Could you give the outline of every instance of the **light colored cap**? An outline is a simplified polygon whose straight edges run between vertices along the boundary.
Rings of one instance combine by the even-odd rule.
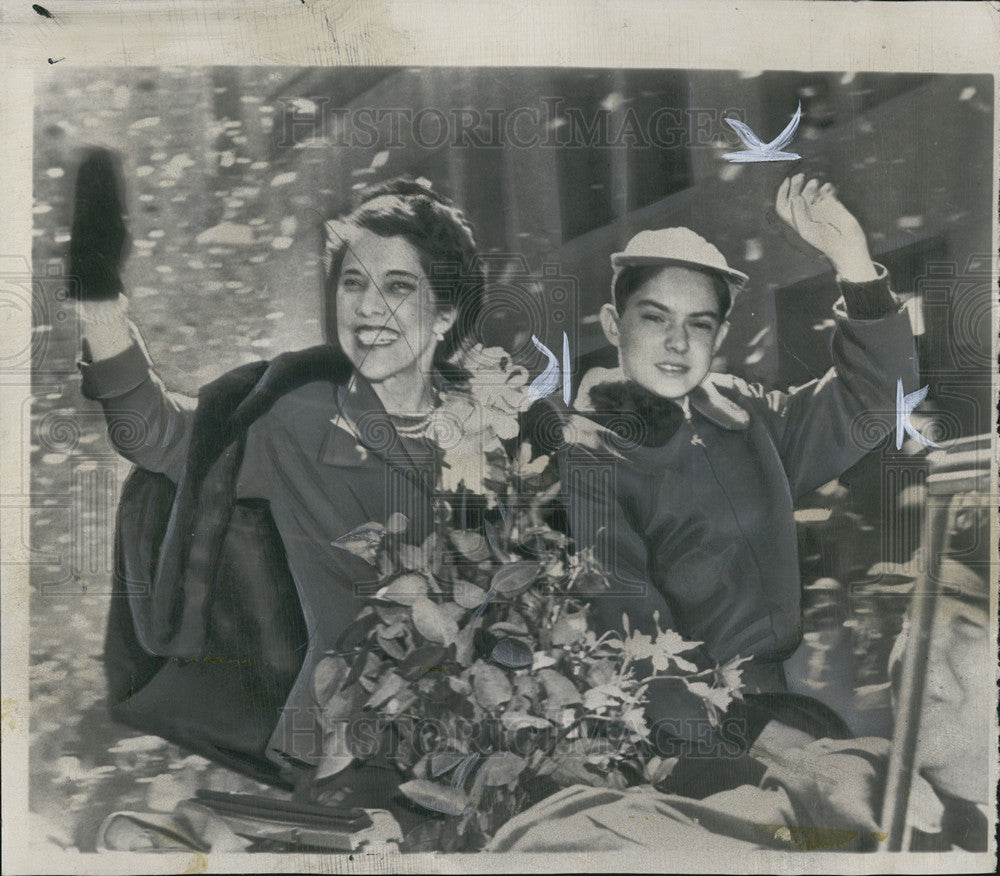
[[[711,243],[690,229],[683,227],[641,231],[629,241],[624,251],[611,254],[611,261],[614,271],[612,282],[612,296],[621,272],[625,267],[674,264],[715,271],[727,279],[734,295],[749,279],[748,275],[730,267],[722,253]]]

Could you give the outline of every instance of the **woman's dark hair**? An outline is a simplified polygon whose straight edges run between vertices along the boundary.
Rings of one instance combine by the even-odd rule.
[[[337,344],[336,290],[341,267],[350,245],[350,229],[364,229],[383,237],[403,236],[420,252],[422,265],[431,285],[435,300],[442,308],[455,308],[457,318],[435,350],[434,366],[445,375],[454,379],[466,376],[451,362],[452,358],[476,328],[484,297],[485,278],[472,226],[461,210],[448,199],[421,182],[405,177],[398,177],[363,189],[352,211],[337,222],[325,224],[324,281],[325,331],[328,342]]]
[[[630,297],[652,276],[663,268],[665,264],[637,265],[624,267],[616,279],[614,289],[614,299],[616,310],[622,314]],[[709,277],[713,282],[719,309],[719,321],[724,321],[732,305],[732,294],[730,284],[722,274],[706,269],[692,268]],[[691,266],[680,264],[685,267]]]

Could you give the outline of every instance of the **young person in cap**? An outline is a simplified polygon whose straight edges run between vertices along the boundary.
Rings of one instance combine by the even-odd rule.
[[[788,392],[771,391],[710,369],[726,335],[732,299],[749,277],[729,266],[720,250],[686,227],[641,232],[611,258],[614,271],[612,302],[601,307],[600,321],[608,341],[617,348],[620,368],[593,370],[583,377],[575,405],[577,412],[620,434],[607,442],[611,478],[593,476],[595,450],[574,445],[569,431],[561,462],[571,532],[578,549],[592,548],[610,575],[610,591],[593,594],[593,610],[601,628],[621,628],[626,613],[632,626],[650,634],[656,622],[700,643],[706,667],[745,656],[743,676],[748,691],[771,694],[787,689],[783,663],[801,641],[800,584],[793,510],[797,498],[841,474],[867,452],[853,439],[852,422],[867,411],[892,412],[899,378],[908,393],[916,389],[916,354],[909,320],[890,289],[886,269],[872,262],[863,230],[830,186],[797,174],[781,184],[776,200],[779,217],[833,264],[842,295],[834,307],[833,366],[823,377]],[[652,720],[685,718],[685,696],[665,683],[651,690],[646,714]],[[768,709],[747,719],[752,736],[768,721]],[[812,718],[792,722],[817,736]],[[838,725],[832,713],[819,719]]]

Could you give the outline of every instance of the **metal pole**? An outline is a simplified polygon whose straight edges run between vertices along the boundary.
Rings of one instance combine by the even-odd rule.
[[[907,836],[907,810],[913,775],[922,700],[924,691],[931,633],[939,584],[941,557],[952,522],[954,503],[953,498],[949,503],[929,506],[927,520],[928,572],[922,588],[919,578],[912,597],[909,634],[903,664],[881,821],[883,831],[888,834],[887,847],[889,851],[901,851]]]

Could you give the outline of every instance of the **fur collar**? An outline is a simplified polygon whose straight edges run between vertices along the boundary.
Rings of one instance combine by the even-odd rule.
[[[584,375],[576,401],[576,409],[601,422],[619,434],[626,430],[634,441],[636,417],[643,423],[644,438],[642,442],[648,446],[657,446],[668,441],[685,417],[684,409],[677,403],[655,395],[626,379],[619,368],[594,368]],[[728,375],[712,373],[686,397],[690,412],[695,412],[725,430],[745,430],[751,421],[748,412],[736,401],[740,395],[737,379]],[[621,410],[630,412],[636,416],[623,418],[615,424],[614,413]]]
[[[591,417],[621,437],[644,446],[660,446],[668,442],[684,422],[685,413],[681,405],[656,395],[631,381],[608,381],[592,386],[589,392],[589,398],[592,408]]]

